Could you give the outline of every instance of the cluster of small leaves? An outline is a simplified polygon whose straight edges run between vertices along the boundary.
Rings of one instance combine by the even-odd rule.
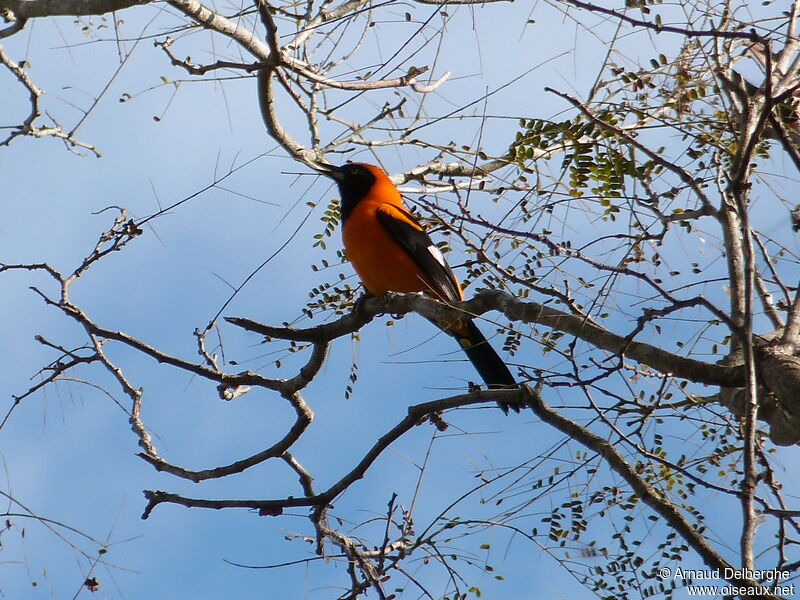
[[[357,295],[357,290],[353,289],[348,283],[341,286],[326,282],[324,282],[313,288],[309,293],[309,299],[302,311],[310,320],[316,312],[331,310],[336,315],[343,315],[350,308]],[[344,280],[344,275],[340,273],[340,280]]]
[[[479,261],[471,261],[466,264],[467,274],[462,283],[462,287],[468,287],[475,283],[480,283],[474,289],[507,289],[507,282],[492,271],[486,265]],[[510,272],[513,272],[513,266],[509,266]]]
[[[731,423],[722,422],[718,423],[704,423],[700,425],[699,430],[704,440],[712,444],[715,451],[702,461],[695,465],[695,469],[702,475],[707,475],[711,469],[716,469],[716,474],[721,478],[730,478],[730,485],[735,485],[738,477],[743,475],[739,454],[742,450],[740,435]]]
[[[639,504],[639,500],[633,493],[618,501],[621,490],[614,488],[604,488],[593,495],[592,502],[606,500],[609,508],[616,507],[623,511],[624,526],[612,535],[610,540],[618,546],[617,552],[606,551],[605,556],[607,560],[605,564],[591,567],[582,578],[582,583],[602,598],[607,600],[634,597],[648,597],[657,593],[663,594],[665,598],[670,598],[675,585],[665,586],[658,577],[659,570],[665,565],[680,561],[684,553],[689,551],[687,545],[675,545],[676,532],[670,530],[663,541],[657,544],[655,554],[643,547],[643,540],[632,534],[632,525],[639,520],[632,512]],[[656,580],[660,586],[656,591],[643,582]],[[648,519],[654,522],[659,520],[657,516],[651,514]],[[656,556],[651,561],[644,559],[645,555]],[[606,513],[602,510],[600,516]]]
[[[687,481],[680,469],[686,460],[685,456],[681,456],[674,468],[670,463],[668,452],[663,446],[663,438],[661,434],[654,432],[653,437],[654,447],[649,450],[649,455],[654,457],[646,462],[636,461],[636,471],[650,484],[661,489],[665,492],[672,492],[684,500],[694,493],[694,485],[691,481]]]
[[[612,199],[623,197],[625,190],[625,175],[641,180],[653,166],[649,163],[639,166],[620,152],[608,146],[604,146],[594,141],[590,141],[586,143],[576,142],[572,147],[572,151],[565,154],[562,167],[569,171],[569,194],[575,198],[583,197],[587,190],[600,199],[601,205],[605,207],[604,215],[614,221],[614,215],[621,209]]]
[[[327,259],[321,259],[319,264],[311,264],[311,269],[315,272],[319,272],[333,267]],[[341,250],[337,252],[337,257],[340,259],[338,264],[346,262],[346,259],[343,252]],[[340,273],[340,280],[342,276]]]
[[[101,36],[102,30],[107,29],[112,26],[108,22],[109,20],[107,16],[101,15],[99,16],[94,16],[87,18],[81,17],[73,19],[73,25],[80,29],[84,36],[90,39],[97,39]],[[121,24],[122,20],[117,22]]]
[[[698,161],[697,168],[701,170],[709,166],[711,153],[717,156],[724,168],[728,169],[732,167],[731,161],[738,151],[739,121],[740,116],[731,104],[730,95],[725,92],[713,69],[708,69],[707,58],[699,40],[688,40],[679,58],[670,64],[664,54],[650,60],[652,68],[659,67],[661,77],[654,106],[671,109],[673,121],[670,125],[684,131],[690,143],[684,154],[687,158]],[[765,160],[769,158],[770,143],[762,140],[755,149],[755,156]],[[629,82],[637,80],[629,71],[621,76]],[[636,113],[643,119],[647,114],[639,108]],[[641,106],[644,99],[637,95],[636,101]],[[698,61],[685,58],[691,56]]]
[[[588,193],[598,198],[604,209],[604,218],[614,220],[621,207],[613,200],[625,196],[627,180],[649,183],[653,175],[660,171],[660,167],[652,160],[640,160],[633,149],[629,147],[624,139],[596,123],[577,117],[573,120],[554,122],[538,119],[524,119],[520,121],[521,128],[510,148],[510,153],[522,169],[527,162],[549,149],[566,147],[560,168],[568,174],[568,195],[579,199]],[[610,125],[618,125],[625,117],[606,110],[597,114],[598,119]]]
[[[289,343],[285,350],[288,354],[293,354],[305,351],[310,348],[310,344],[293,341],[289,341]],[[280,369],[283,365],[283,360],[286,356],[282,358],[275,359],[273,363],[276,368]],[[273,340],[267,337],[263,343],[268,343]],[[230,364],[238,364],[234,361],[230,361]],[[287,326],[290,324],[286,323],[283,325]]]
[[[558,349],[558,341],[566,337],[566,333],[555,330],[550,330],[542,332],[539,342],[542,346],[542,352],[547,353]]]
[[[611,69],[612,74],[617,75],[623,84],[629,87],[632,92],[643,92],[647,89],[655,89],[658,87],[653,83],[654,75],[652,71],[641,69],[637,71],[626,71],[620,67],[616,67]],[[658,69],[660,65],[655,59],[651,59],[651,66]],[[666,61],[666,56],[663,60]]]
[[[511,322],[507,328],[498,330],[501,333],[505,332],[506,335],[503,343],[502,350],[512,356],[520,349],[522,342],[522,333],[517,326],[516,329]]]
[[[588,531],[592,520],[617,522],[612,535],[603,537],[602,551],[597,549],[597,542],[592,540],[579,554],[581,568],[575,567],[575,557],[568,554],[562,564],[575,575],[582,584],[601,598],[610,600],[647,597],[657,595],[671,599],[676,582],[664,582],[658,574],[663,567],[682,563],[690,550],[673,529],[665,528],[663,540],[652,545],[660,529],[652,526],[648,528],[650,533],[644,539],[634,533],[634,528],[640,528],[642,519],[646,518],[654,525],[660,522],[660,517],[651,513],[631,490],[609,485],[588,493],[572,491],[571,500],[554,509],[541,521],[548,525],[546,536],[560,548],[565,548],[567,543],[580,541]],[[657,466],[637,465],[637,471],[644,473],[651,482],[660,478],[665,492],[675,493],[682,481],[668,468],[659,472],[658,463],[653,463]],[[683,505],[683,510],[694,517],[699,531],[703,528],[702,516],[690,506]],[[661,457],[665,454],[656,448],[655,453]],[[672,484],[663,486],[666,476]],[[534,528],[533,535],[539,535]],[[689,493],[693,491],[688,485]]]
[[[534,159],[538,152],[550,150],[567,141],[579,140],[585,133],[587,124],[582,122],[579,118],[557,122],[543,119],[533,118],[531,119],[520,119],[520,130],[516,133],[514,142],[509,146],[509,154],[520,168],[525,168],[526,162]]]
[[[549,523],[548,539],[563,545],[568,538],[574,541],[579,541],[583,532],[587,529],[588,523],[584,515],[584,506],[583,501],[576,499],[572,499],[553,509],[548,517],[542,519],[542,523]],[[565,524],[567,513],[569,514],[568,524]]]
[[[303,309],[303,313],[310,319],[316,312],[331,310],[337,315],[343,314],[350,309],[358,291],[345,282],[347,276],[344,272],[338,271],[333,276],[334,281],[324,281],[310,290],[309,295],[310,300]],[[337,234],[340,224],[340,199],[332,199],[319,219],[324,226],[322,231],[313,234],[314,241],[312,246],[323,251],[327,251],[327,240]],[[335,252],[336,261],[332,262],[326,258],[322,258],[318,264],[311,264],[312,271],[319,272],[333,268],[346,263],[347,259],[343,249],[339,248]],[[309,201],[308,206],[315,207]]]
[[[346,386],[344,396],[345,400],[349,400],[352,395],[354,390],[354,386],[358,379],[358,365],[354,360],[351,364],[350,373],[348,378],[349,382]],[[355,342],[358,338],[358,333],[352,334],[352,338]]]
[[[652,583],[644,588],[644,596],[648,597],[658,594],[663,594],[665,598],[671,598],[678,581],[683,580],[671,579],[666,585],[660,572],[664,566],[679,565],[684,562],[686,556],[689,552],[689,547],[680,539],[675,531],[670,531],[666,536],[663,542],[659,543],[657,547],[658,554],[651,564],[649,569],[641,569],[640,576]]]
[[[325,250],[327,247],[325,240],[332,237],[339,227],[340,217],[339,199],[332,199],[320,219],[324,226],[322,231],[313,235],[314,242],[312,247],[320,247]],[[309,206],[313,207],[314,203],[309,203]]]
[[[692,115],[707,117],[703,110],[695,110],[694,103],[703,102],[715,105],[717,98],[709,94],[709,83],[695,73],[690,73],[683,65],[676,65],[667,76],[672,79],[671,85],[667,82],[667,90],[669,97],[665,98],[665,107],[672,109],[677,117],[683,118]],[[724,118],[724,113],[718,112],[715,117]]]

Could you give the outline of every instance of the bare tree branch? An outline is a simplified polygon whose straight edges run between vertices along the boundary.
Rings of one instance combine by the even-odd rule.
[[[0,0],[0,13],[6,12],[6,20],[24,20],[34,18],[60,16],[79,16],[100,15],[116,11],[120,11],[131,7],[150,4],[152,0]]]

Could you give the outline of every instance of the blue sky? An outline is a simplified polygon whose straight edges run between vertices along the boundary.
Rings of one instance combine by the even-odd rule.
[[[104,157],[75,156],[56,141],[20,139],[0,151],[0,170],[5,192],[0,208],[0,263],[46,261],[64,272],[74,268],[113,218],[111,212],[92,214],[114,204],[139,219],[198,191],[232,166],[255,159],[224,182],[224,188],[208,191],[154,221],[128,248],[102,261],[72,287],[73,299],[99,324],[120,329],[181,357],[196,359],[192,330],[206,325],[239,283],[289,238],[307,215],[306,200],[319,204],[287,248],[256,275],[223,313],[277,324],[297,318],[319,276],[308,265],[333,256],[340,243],[335,235],[324,252],[312,247],[312,235],[322,230],[319,217],[335,190],[292,161],[266,136],[256,104],[254,80],[181,83],[176,92],[158,78],[185,79],[147,39],[139,46],[77,137],[98,146]],[[331,598],[347,579],[344,567],[322,561],[282,569],[244,570],[223,562],[264,565],[311,557],[314,548],[292,536],[313,534],[303,511],[273,519],[242,510],[208,511],[162,505],[144,522],[142,489],[160,489],[205,498],[271,498],[299,492],[293,472],[272,462],[226,480],[192,484],[155,471],[135,455],[138,449],[126,415],[108,395],[83,382],[54,385],[23,402],[0,434],[6,491],[32,511],[112,544],[104,558],[114,567],[98,567],[99,598]],[[387,328],[376,319],[357,341],[338,339],[319,377],[304,394],[317,416],[310,432],[296,447],[296,455],[316,476],[320,489],[339,478],[376,439],[404,416],[406,406],[461,390],[475,376],[449,340],[412,315]],[[465,98],[477,98],[539,64],[545,65],[486,101],[488,114],[558,117],[565,104],[542,90],[546,84],[577,94],[589,88],[604,57],[596,40],[544,5],[528,26],[529,6],[498,4],[487,9],[458,9],[433,75],[452,70],[452,80],[425,102],[431,115],[443,114]],[[108,353],[145,392],[144,415],[163,458],[190,468],[210,468],[270,446],[291,421],[288,406],[276,396],[256,391],[230,402],[219,401],[214,386],[116,346]],[[454,496],[474,486],[476,470],[515,465],[561,441],[526,414],[505,418],[493,406],[454,414],[450,431],[436,438],[415,505],[415,519],[420,528],[440,513]],[[79,118],[69,102],[86,106],[120,64],[113,42],[78,44],[82,37],[69,19],[34,22],[23,34],[4,41],[8,54],[29,59],[32,77],[46,90],[49,108],[68,124]],[[26,389],[37,370],[55,356],[32,339],[35,333],[64,346],[83,343],[84,332],[29,291],[30,285],[55,294],[53,283],[40,273],[13,273],[0,276],[0,310],[4,315],[0,385],[4,401]],[[14,516],[14,528],[1,534],[0,592],[8,598],[90,597],[81,587],[88,563],[75,549],[32,520]],[[545,551],[506,532],[494,531],[463,542],[505,578],[502,582],[478,569],[466,571],[488,598],[589,597]],[[408,506],[435,429],[423,425],[402,438],[335,507],[334,515],[364,521],[384,509],[393,492]],[[491,120],[484,130],[476,117],[423,130],[435,143],[481,143],[495,150],[508,144],[517,121]],[[261,346],[258,337],[225,327],[226,352],[243,366],[275,375],[291,373],[292,357],[279,372],[270,365],[281,345]],[[151,6],[122,12],[126,34],[155,33],[173,23]],[[26,111],[25,99],[5,72],[0,75],[4,123],[15,110]],[[128,401],[105,373],[92,367],[75,375],[107,388],[127,409]],[[382,152],[385,167],[395,172],[431,156]],[[476,518],[494,515],[502,508],[472,502],[447,514]],[[384,51],[404,41],[408,28],[396,23],[382,30]],[[207,35],[199,34],[181,50],[202,61]],[[355,394],[345,401],[344,393],[353,360],[359,365]],[[528,508],[526,526],[552,509],[547,500]],[[441,572],[423,571],[424,580],[441,594],[446,584]],[[376,93],[352,110],[365,110],[394,96],[392,91]],[[66,539],[93,553],[97,549],[72,532]],[[432,8],[414,7],[415,19],[425,19]],[[401,20],[404,7],[381,14]],[[302,132],[295,117],[285,124]],[[349,265],[333,269],[351,275]],[[413,64],[426,64],[424,52]]]

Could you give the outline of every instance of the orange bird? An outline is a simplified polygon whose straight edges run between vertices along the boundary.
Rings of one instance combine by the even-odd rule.
[[[423,228],[405,207],[399,192],[381,167],[362,163],[349,163],[339,167],[325,165],[317,170],[337,182],[341,198],[342,235],[346,254],[369,294],[379,296],[387,292],[423,292],[444,303],[451,304],[462,301],[464,297],[458,280],[441,253]],[[466,317],[455,322],[434,323],[449,335],[457,339],[467,356],[490,389],[499,389],[517,385],[508,368],[492,347],[471,318]],[[500,408],[507,413],[510,405],[499,402]],[[518,412],[519,408],[512,405],[513,409]]]

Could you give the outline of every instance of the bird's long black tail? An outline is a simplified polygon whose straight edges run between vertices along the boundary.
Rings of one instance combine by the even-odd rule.
[[[472,319],[464,319],[455,324],[446,325],[441,323],[436,323],[438,327],[457,340],[467,356],[489,389],[501,389],[518,385],[505,363],[496,352]],[[516,412],[520,411],[519,406],[498,402],[498,406],[507,414],[510,407]]]

